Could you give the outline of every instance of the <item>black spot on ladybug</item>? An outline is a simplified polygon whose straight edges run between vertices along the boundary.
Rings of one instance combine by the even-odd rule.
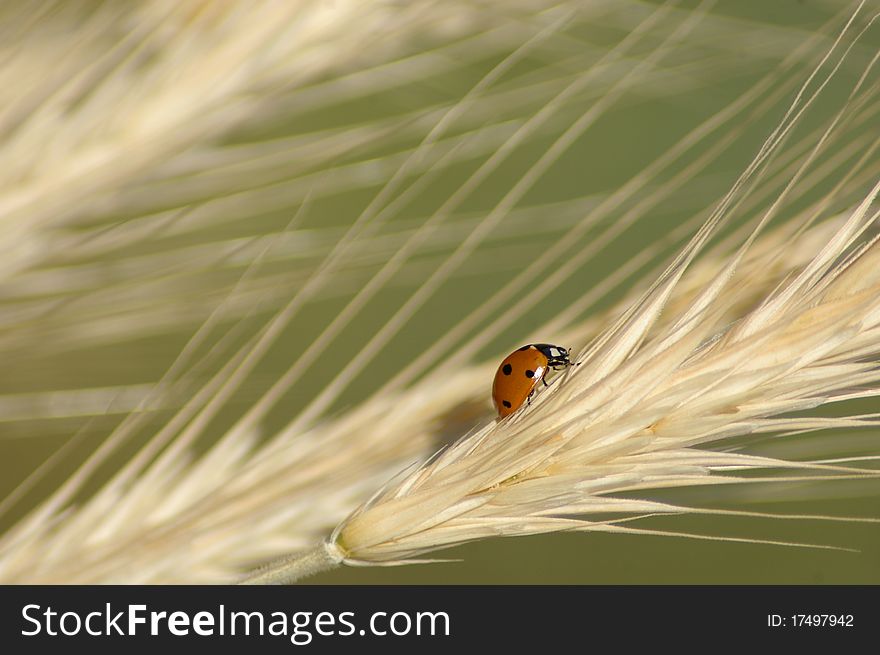
[[[526,377],[529,378],[533,378],[535,374],[536,373],[532,370],[526,370],[525,373]]]
[[[512,366],[508,363],[503,366],[502,371],[505,375],[510,375],[512,371]]]
[[[509,408],[511,407],[511,403],[509,401],[505,400],[503,400],[502,403],[504,407]]]

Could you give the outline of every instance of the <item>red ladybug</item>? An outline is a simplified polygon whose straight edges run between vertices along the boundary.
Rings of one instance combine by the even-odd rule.
[[[501,362],[494,379],[492,391],[493,401],[500,417],[505,417],[515,411],[531,398],[539,381],[548,386],[544,378],[548,369],[558,370],[572,365],[570,358],[570,351],[566,348],[550,344],[528,344],[510,354]]]

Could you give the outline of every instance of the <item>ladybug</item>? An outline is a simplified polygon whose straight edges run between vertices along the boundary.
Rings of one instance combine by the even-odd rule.
[[[550,344],[528,344],[511,353],[501,362],[494,379],[492,391],[493,402],[501,419],[514,412],[532,397],[539,381],[548,386],[544,376],[549,369],[558,370],[572,365],[570,358],[570,351],[566,348]]]

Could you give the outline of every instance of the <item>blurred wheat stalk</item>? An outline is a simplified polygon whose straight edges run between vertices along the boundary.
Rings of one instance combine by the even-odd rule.
[[[814,416],[809,409],[876,394],[878,348],[877,149],[876,9],[861,3],[828,13],[827,24],[810,33],[727,17],[710,3],[523,2],[47,3],[3,8],[0,130],[5,166],[0,174],[0,349],[9,373],[0,401],[10,440],[35,441],[34,426],[68,435],[32,471],[20,472],[1,506],[8,528],[0,543],[0,579],[9,582],[225,582],[264,561],[295,551],[254,581],[280,581],[332,564],[398,564],[436,549],[489,536],[564,530],[647,532],[632,521],[656,514],[723,511],[651,501],[650,490],[689,485],[756,483],[755,469],[778,481],[820,476],[872,478],[874,455],[852,456],[765,457],[749,454],[739,436],[873,426],[875,415]],[[622,107],[656,98],[668,101],[745,70],[761,71],[750,85],[606,192],[568,188],[555,199],[537,200],[569,150]],[[494,357],[532,336],[582,346],[581,365],[514,421],[493,423],[485,396]],[[691,217],[627,256],[585,291],[584,276],[628,232],[665,214]],[[739,179],[702,176],[709,166],[728,157],[740,142],[755,143]],[[180,355],[155,365],[136,343],[172,339]],[[92,373],[92,364],[119,359],[144,377]],[[44,374],[58,360],[75,369],[68,390]]]

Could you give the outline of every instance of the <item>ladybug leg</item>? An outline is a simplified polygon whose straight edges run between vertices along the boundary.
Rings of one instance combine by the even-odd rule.
[[[534,387],[529,394],[527,398],[527,405],[531,406],[530,405],[532,396],[534,395]]]
[[[545,387],[547,387],[549,386],[546,380],[546,377],[542,375],[541,380]]]

